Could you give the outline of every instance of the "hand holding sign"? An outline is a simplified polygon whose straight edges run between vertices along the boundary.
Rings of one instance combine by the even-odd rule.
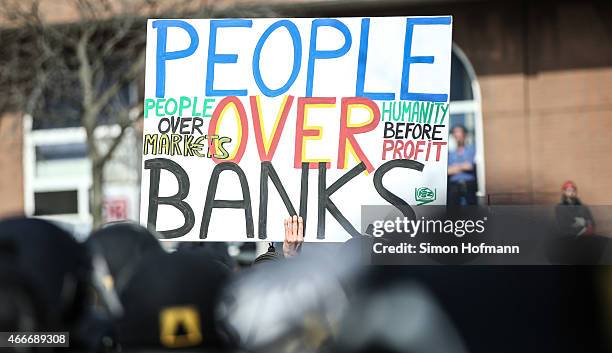
[[[290,258],[298,255],[301,249],[304,240],[303,231],[303,217],[294,216],[288,218],[284,220],[285,234],[285,239],[283,243],[283,253],[286,258]]]

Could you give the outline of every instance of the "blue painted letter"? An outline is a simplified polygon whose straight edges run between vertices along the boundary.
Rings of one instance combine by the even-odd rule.
[[[435,61],[433,56],[411,56],[411,51],[413,35],[413,30],[415,25],[451,25],[451,16],[446,17],[412,18],[408,18],[406,24],[406,30],[404,50],[404,56],[400,96],[401,100],[429,101],[434,102],[445,102],[449,99],[447,94],[438,94],[416,93],[409,92],[409,87],[410,65],[417,63],[431,64]]]
[[[210,28],[208,54],[207,67],[207,73],[205,90],[206,96],[247,96],[247,89],[225,90],[216,90],[213,88],[214,78],[214,67],[216,63],[223,64],[232,63],[236,63],[238,58],[237,54],[216,54],[217,28],[238,27],[244,27],[248,28],[252,27],[252,20],[240,19],[220,19],[216,20],[210,20]]]
[[[395,93],[386,93],[364,92],[366,67],[367,65],[367,58],[369,35],[370,18],[362,18],[361,25],[360,44],[358,61],[356,87],[356,97],[365,97],[374,100],[395,100]]]
[[[296,79],[300,70],[302,58],[302,45],[300,33],[296,25],[289,20],[280,20],[271,25],[262,35],[256,45],[253,56],[253,73],[256,84],[264,95],[270,97],[275,97],[284,93],[289,89]],[[261,51],[265,42],[272,32],[281,26],[286,28],[290,35],[293,43],[293,66],[291,74],[287,82],[281,87],[277,89],[271,89],[266,86],[261,76],[260,65],[260,59]]]
[[[152,24],[152,28],[157,28],[156,68],[156,98],[163,98],[165,95],[166,61],[178,59],[187,57],[193,54],[198,46],[199,38],[195,28],[185,21],[177,20],[155,20]],[[171,52],[166,52],[167,36],[167,27],[176,27],[184,29],[188,34],[190,38],[190,44],[188,48],[182,50]]]
[[[314,19],[312,23],[310,38],[308,65],[307,72],[306,93],[306,97],[312,97],[314,69],[315,59],[328,59],[341,57],[347,53],[351,46],[352,42],[352,37],[350,31],[346,25],[337,19],[327,19]],[[345,43],[341,48],[334,50],[317,50],[316,45],[317,29],[322,26],[327,26],[335,28],[341,32],[345,39]]]

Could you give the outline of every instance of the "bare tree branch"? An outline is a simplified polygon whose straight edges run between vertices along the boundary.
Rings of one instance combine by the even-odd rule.
[[[145,60],[145,52],[143,49],[139,54],[135,61],[130,65],[126,73],[122,75],[108,88],[104,91],[100,93],[99,97],[90,105],[93,112],[99,113],[106,104],[124,87],[131,82],[140,74],[144,68]]]
[[[107,150],[99,159],[99,163],[104,164],[110,160],[113,156],[115,151],[122,141],[126,131],[137,121],[143,116],[143,107],[139,103],[134,109],[129,111],[125,111],[121,114],[119,126],[120,130],[119,134],[114,138]]]
[[[10,105],[16,110],[32,115],[36,120],[48,122],[57,112],[58,119],[74,119],[70,124],[78,123],[84,127],[89,156],[92,163],[92,213],[95,226],[100,224],[102,217],[104,167],[120,150],[126,134],[143,115],[143,108],[139,98],[137,103],[129,91],[139,84],[144,76],[146,31],[146,19],[159,17],[172,18],[195,18],[209,17],[213,10],[212,1],[196,0],[62,0],[62,6],[69,6],[75,17],[67,22],[49,22],[49,5],[54,3],[41,0],[0,0],[0,20],[10,27],[0,29],[0,39],[7,39],[16,50],[8,50],[5,55],[0,55],[0,83],[11,87]],[[101,143],[96,132],[100,125],[117,125],[119,133]],[[28,69],[23,69],[23,61],[27,59]],[[3,101],[0,96],[0,108],[6,107]],[[12,32],[21,34],[15,37]],[[60,120],[58,126],[64,126]]]

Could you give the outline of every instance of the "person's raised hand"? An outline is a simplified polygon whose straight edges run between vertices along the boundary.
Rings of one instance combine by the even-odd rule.
[[[294,216],[284,219],[285,232],[285,236],[283,244],[283,253],[286,258],[294,257],[299,254],[301,247],[303,243],[303,221],[302,217]]]

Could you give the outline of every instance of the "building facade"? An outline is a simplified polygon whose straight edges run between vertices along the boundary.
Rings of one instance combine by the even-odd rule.
[[[462,123],[468,128],[470,141],[476,145],[479,192],[482,202],[495,205],[520,204],[553,204],[559,201],[561,183],[568,179],[576,182],[582,200],[589,205],[612,205],[612,21],[612,4],[602,1],[340,1],[244,2],[225,2],[231,6],[254,7],[266,5],[278,16],[320,17],[454,15],[453,36],[454,46],[451,108],[453,124]],[[44,138],[36,137],[18,113],[5,113],[0,120],[0,180],[0,214],[20,213],[33,214],[36,208],[37,179],[32,179],[31,168],[42,168],[31,161],[33,141]],[[122,184],[137,185],[138,171],[129,181],[117,180],[117,194],[122,195]],[[612,229],[612,218],[596,214],[603,221],[602,228]],[[138,196],[129,196],[131,208],[138,206]],[[86,215],[86,208],[80,206],[75,214]]]

